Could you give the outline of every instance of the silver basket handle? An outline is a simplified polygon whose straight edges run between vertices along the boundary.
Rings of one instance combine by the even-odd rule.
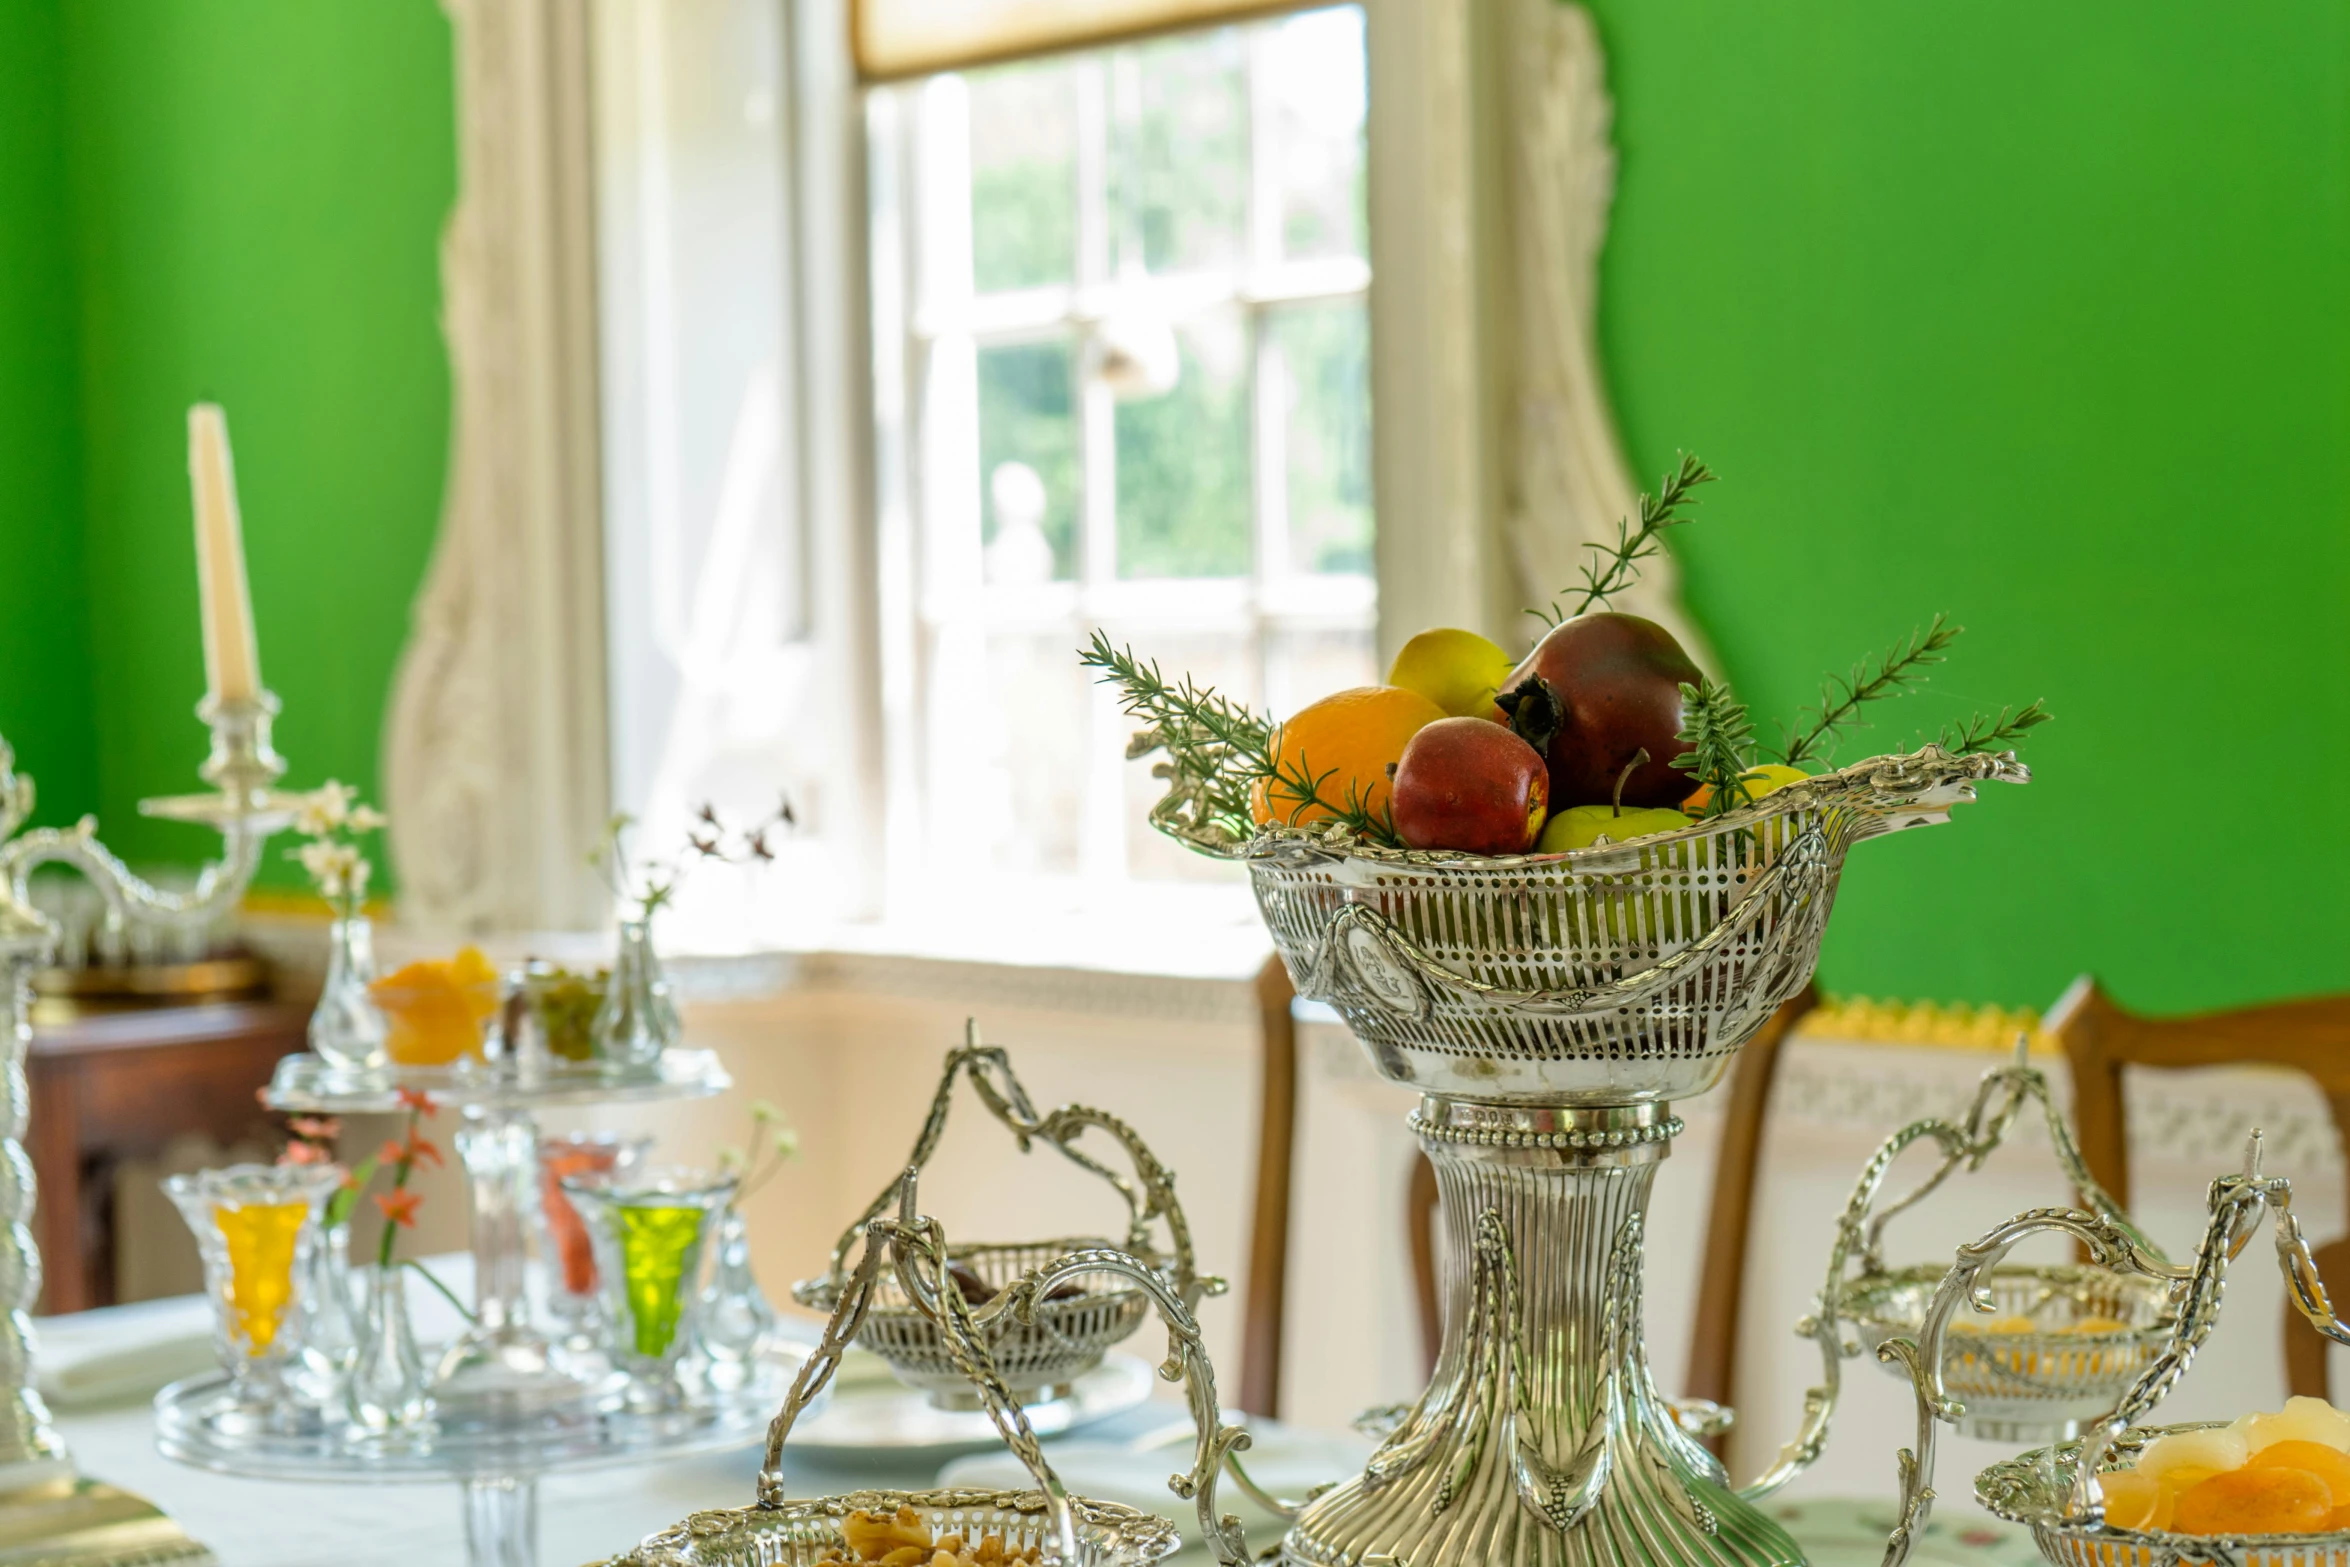
[[[958,1077],[967,1077],[988,1111],[1013,1134],[1023,1152],[1040,1141],[1111,1186],[1126,1204],[1129,1216],[1127,1247],[1136,1252],[1156,1252],[1150,1227],[1154,1220],[1164,1224],[1168,1238],[1167,1271],[1189,1300],[1223,1292],[1224,1280],[1197,1275],[1191,1231],[1174,1189],[1174,1177],[1131,1126],[1106,1111],[1069,1103],[1040,1116],[1013,1070],[1004,1048],[982,1044],[975,1019],[967,1019],[965,1043],[948,1053],[930,1108],[907,1163],[910,1171],[922,1171],[943,1137]],[[831,1252],[827,1276],[836,1287],[846,1284],[848,1255],[870,1224],[902,1200],[901,1182],[893,1182],[844,1230]],[[1133,1168],[1133,1176],[1122,1175],[1078,1145],[1087,1128],[1100,1128],[1120,1144]]]
[[[1075,1513],[1067,1490],[1046,1459],[1025,1411],[1006,1386],[969,1305],[949,1274],[952,1259],[940,1225],[917,1211],[918,1170],[909,1167],[899,1182],[900,1212],[896,1219],[876,1217],[865,1227],[865,1246],[827,1324],[816,1351],[804,1363],[770,1429],[756,1489],[757,1505],[771,1510],[785,1504],[785,1486],[780,1470],[782,1450],[799,1415],[830,1380],[867,1315],[885,1257],[892,1260],[901,1286],[915,1306],[937,1323],[955,1363],[976,1390],[999,1433],[1035,1481],[1043,1496],[1060,1563],[1073,1564],[1079,1559]]]
[[[1424,1017],[1430,1009],[1433,986],[1541,1014],[1578,1018],[1636,1005],[1737,948],[1766,915],[1782,920],[1800,914],[1825,922],[1824,894],[1831,867],[1824,826],[1816,821],[1798,833],[1742,899],[1705,935],[1649,968],[1600,985],[1525,990],[1484,981],[1447,966],[1412,939],[1374,905],[1350,900],[1338,909],[1297,988],[1308,999],[1338,1003],[1363,997],[1389,1011]],[[1788,976],[1788,986],[1765,983],[1757,992],[1771,994],[1773,1008],[1809,975]]]

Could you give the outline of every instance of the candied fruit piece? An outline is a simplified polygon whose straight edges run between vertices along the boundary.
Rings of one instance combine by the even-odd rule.
[[[2230,1428],[2172,1432],[2148,1444],[2135,1463],[2139,1472],[2160,1480],[2171,1470],[2193,1468],[2219,1472],[2240,1469],[2250,1455],[2250,1445],[2242,1434]]]
[[[2172,1526],[2178,1532],[2201,1535],[2245,1535],[2310,1533],[2323,1529],[2332,1513],[2331,1495],[2324,1481],[2303,1471],[2279,1468],[2247,1468],[2214,1475],[2178,1495]]]
[[[2234,1427],[2245,1436],[2249,1448],[2254,1452],[2284,1441],[2306,1441],[2350,1452],[2350,1415],[2341,1412],[2322,1399],[2310,1397],[2289,1398],[2281,1412],[2247,1414]]]
[[[2327,1486],[2332,1507],[2350,1506],[2350,1454],[2321,1443],[2299,1439],[2270,1443],[2253,1454],[2247,1467],[2253,1469],[2274,1468],[2300,1471],[2314,1475]]]
[[[2105,1521],[2111,1527],[2130,1530],[2157,1530],[2169,1528],[2176,1500],[2170,1490],[2151,1477],[2129,1470],[2101,1473],[2099,1480],[2105,1503]]]
[[[2065,1331],[2076,1334],[2103,1334],[2129,1331],[2131,1324],[2109,1316],[2091,1315],[2075,1320]]]

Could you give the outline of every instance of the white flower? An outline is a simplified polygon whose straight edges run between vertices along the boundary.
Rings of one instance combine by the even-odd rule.
[[[773,1140],[773,1148],[778,1157],[787,1160],[795,1156],[799,1149],[800,1143],[799,1135],[794,1129],[784,1128],[776,1133]]]
[[[381,812],[364,804],[353,804],[348,816],[348,828],[354,832],[365,832],[379,829],[386,825],[386,818]]]
[[[333,899],[363,894],[370,870],[369,864],[354,846],[315,838],[300,847],[296,854],[322,897]]]
[[[316,790],[302,798],[295,825],[298,832],[310,838],[323,838],[343,827],[349,817],[357,792],[355,788],[330,779]]]

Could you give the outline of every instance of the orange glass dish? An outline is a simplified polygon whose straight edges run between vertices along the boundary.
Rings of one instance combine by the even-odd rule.
[[[393,1062],[408,1065],[449,1065],[464,1057],[482,1058],[484,1026],[498,1010],[501,998],[498,973],[479,949],[468,944],[451,959],[414,961],[370,984],[369,995],[386,1018],[386,1050]]]

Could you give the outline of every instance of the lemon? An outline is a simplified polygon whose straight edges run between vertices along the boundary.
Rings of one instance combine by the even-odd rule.
[[[1492,717],[1495,712],[1494,696],[1517,662],[1495,643],[1473,632],[1452,628],[1436,628],[1414,635],[1398,652],[1386,684],[1417,692],[1436,704],[1449,717]]]

